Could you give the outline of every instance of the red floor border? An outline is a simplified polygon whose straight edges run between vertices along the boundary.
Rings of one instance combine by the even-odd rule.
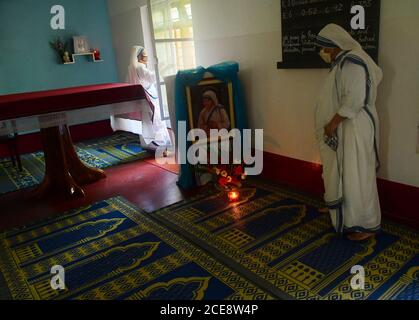
[[[322,166],[318,164],[313,163],[275,154],[268,152],[264,152],[264,169],[262,175],[265,179],[287,185],[303,192],[316,196],[322,196],[324,191],[322,176]],[[415,229],[419,229],[419,188],[381,179],[377,181],[381,204],[384,215],[397,222],[402,223]],[[73,126],[70,129],[74,142],[97,138],[112,134],[112,131],[109,120],[106,120],[97,122]],[[34,152],[42,149],[40,136],[39,133],[20,136],[18,142],[20,154]],[[0,146],[0,157],[4,157],[8,155],[7,150],[4,146]]]
[[[303,192],[316,196],[322,196],[324,191],[322,176],[322,166],[317,164],[287,157],[267,152],[264,152],[264,169],[262,175],[265,179],[287,185]],[[412,228],[419,229],[419,188],[382,179],[378,179],[377,182],[383,215],[396,222],[401,223]]]

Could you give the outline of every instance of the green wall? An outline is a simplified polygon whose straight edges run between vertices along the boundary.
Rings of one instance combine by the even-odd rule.
[[[107,4],[107,0],[0,0],[0,95],[4,94],[44,90],[84,85],[114,82],[118,82],[110,28]],[[91,46],[100,48],[103,62],[99,63],[90,62],[89,58],[84,56],[76,57],[76,64],[68,65],[59,64],[58,54],[50,47],[49,42],[54,40],[58,36],[68,41],[72,51],[72,37],[76,35],[84,35],[88,37]],[[65,7],[66,30],[52,30],[50,25],[51,15],[50,11],[52,6],[58,4]]]

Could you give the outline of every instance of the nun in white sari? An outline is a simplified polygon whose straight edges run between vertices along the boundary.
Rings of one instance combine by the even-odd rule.
[[[147,55],[144,48],[140,46],[133,46],[131,53],[131,58],[128,70],[127,82],[133,84],[140,84],[144,89],[150,103],[143,103],[139,104],[139,108],[140,118],[142,122],[142,127],[141,144],[143,148],[156,150],[158,146],[169,146],[171,143],[170,136],[165,122],[161,120],[159,101],[156,84],[156,74],[147,68]]]
[[[320,148],[321,159],[323,164],[323,177],[325,188],[325,198],[331,217],[332,222],[338,234],[347,233],[349,239],[360,241],[371,237],[380,230],[381,216],[376,180],[376,172],[380,166],[378,154],[379,123],[375,105],[377,94],[377,88],[382,79],[382,71],[371,58],[362,48],[360,44],[351,37],[349,33],[339,26],[334,24],[329,24],[319,34],[317,38],[317,45],[321,47],[320,55],[326,62],[331,63],[331,69],[318,101],[316,113],[316,133]]]

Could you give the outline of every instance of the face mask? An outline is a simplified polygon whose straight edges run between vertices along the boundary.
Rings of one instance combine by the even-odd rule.
[[[330,53],[326,53],[325,50],[326,49],[322,49],[319,54],[320,56],[326,63],[331,64],[332,62],[332,58]]]

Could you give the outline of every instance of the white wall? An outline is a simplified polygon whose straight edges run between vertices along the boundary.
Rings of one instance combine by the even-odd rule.
[[[265,150],[271,152],[293,158],[319,163],[320,159],[314,133],[314,114],[317,95],[328,70],[276,70],[276,63],[281,60],[281,39],[280,0],[192,0],[197,60],[198,65],[206,66],[228,60],[239,61],[241,68],[241,76],[247,99],[249,120],[252,128],[263,128],[265,132]],[[384,71],[385,79],[381,86],[377,105],[381,120],[381,156],[383,164],[380,176],[385,179],[410,185],[419,186],[419,156],[416,152],[417,127],[419,119],[419,46],[418,38],[419,22],[419,0],[382,0],[382,12],[380,50],[380,64]]]
[[[147,0],[108,0],[108,7],[111,25],[114,49],[116,58],[119,80],[120,81],[125,83],[127,72],[127,68],[129,64],[130,52],[133,45],[143,45],[144,42],[141,21],[140,7],[147,4]]]
[[[419,186],[419,155],[415,151],[417,131],[419,120],[419,7],[419,0],[401,0],[397,1],[383,0],[383,6],[381,26],[382,35],[380,41],[380,61],[385,77],[380,89],[380,94],[378,98],[378,107],[382,126],[381,135],[382,139],[381,152],[385,164],[382,176],[392,180],[412,185]]]

